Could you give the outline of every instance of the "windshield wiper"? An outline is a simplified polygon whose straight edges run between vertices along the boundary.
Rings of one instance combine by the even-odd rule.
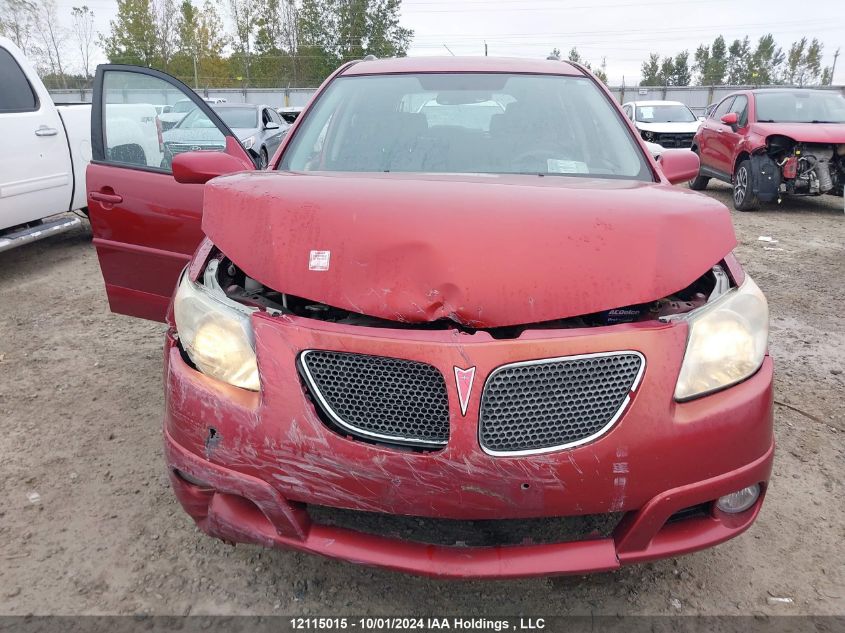
[[[777,121],[770,119],[758,119],[757,122],[768,123],[774,123]]]
[[[812,120],[811,123],[816,124],[834,124],[841,123],[845,122],[845,121],[840,121],[820,120]]]

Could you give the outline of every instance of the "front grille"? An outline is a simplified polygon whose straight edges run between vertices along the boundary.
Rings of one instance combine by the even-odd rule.
[[[693,133],[659,133],[655,135],[654,141],[665,148],[688,148],[692,146],[694,135]]]
[[[184,153],[184,152],[208,150],[217,151],[222,151],[226,148],[219,143],[197,142],[168,142],[167,147],[172,154]]]
[[[442,375],[435,367],[421,362],[376,356],[330,351],[309,350],[301,354],[301,368],[309,388],[322,412],[330,422],[356,436],[402,444],[421,446],[445,446],[449,437],[449,408],[445,382]]]
[[[463,520],[393,515],[312,505],[308,505],[307,510],[312,521],[316,524],[343,528],[359,532],[431,545],[476,547],[533,544],[548,544],[610,537],[624,513],[617,513],[564,517],[531,518],[527,519]]]
[[[629,400],[629,395],[638,385],[645,363],[643,356],[636,352],[613,352],[516,363],[498,368],[488,378],[483,391],[479,419],[479,436],[482,447],[487,453],[504,455],[558,450],[587,442],[607,431],[622,413]]]

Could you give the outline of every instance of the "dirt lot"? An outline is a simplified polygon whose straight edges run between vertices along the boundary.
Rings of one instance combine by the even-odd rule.
[[[715,549],[677,559],[586,577],[497,582],[438,582],[309,556],[248,546],[230,547],[200,534],[172,497],[163,466],[160,432],[162,408],[162,326],[109,314],[88,228],[0,255],[0,592],[0,613],[309,614],[313,615],[438,613],[464,615],[733,613],[845,614],[845,410],[845,219],[841,199],[796,200],[751,214],[733,214],[739,238],[738,256],[768,296],[772,310],[771,349],[776,361],[776,430],[778,450],[769,498],[756,525],[745,535]],[[729,189],[715,184],[709,193],[728,203]],[[793,604],[769,604],[770,596],[793,598]],[[777,243],[758,242],[758,236],[771,236]]]

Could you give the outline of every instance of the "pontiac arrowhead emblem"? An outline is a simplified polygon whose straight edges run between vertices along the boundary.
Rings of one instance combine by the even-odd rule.
[[[462,413],[465,417],[476,369],[475,366],[467,369],[463,369],[456,366],[454,368],[457,389]]]

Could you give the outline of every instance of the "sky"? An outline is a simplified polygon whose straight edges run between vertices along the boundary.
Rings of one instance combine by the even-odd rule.
[[[653,51],[665,56],[689,49],[691,59],[699,43],[711,43],[720,33],[729,41],[749,35],[753,42],[763,34],[772,33],[780,46],[787,50],[790,43],[804,36],[818,38],[824,45],[823,66],[831,65],[836,48],[842,47],[833,82],[845,85],[845,5],[842,0],[816,0],[806,5],[794,0],[549,0],[403,0],[401,24],[416,31],[409,55],[483,55],[486,40],[489,56],[545,57],[556,47],[565,55],[575,45],[584,59],[597,66],[606,57],[609,83],[635,85],[639,82],[641,62]],[[85,3],[94,11],[98,31],[109,32],[109,21],[116,16],[116,2],[112,0],[57,0],[60,14],[70,26],[70,7]],[[225,18],[227,14],[225,2],[219,2],[219,13]],[[69,57],[78,61],[69,41]],[[101,52],[95,62],[105,62]]]

